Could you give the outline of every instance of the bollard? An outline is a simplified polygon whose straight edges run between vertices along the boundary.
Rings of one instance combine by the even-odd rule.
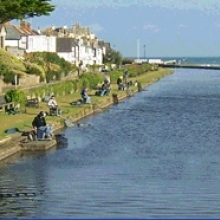
[[[142,90],[142,86],[140,82],[137,83],[138,91],[139,92],[143,91]]]
[[[118,104],[119,100],[118,102],[118,98],[117,94],[112,94],[113,102],[113,104]]]

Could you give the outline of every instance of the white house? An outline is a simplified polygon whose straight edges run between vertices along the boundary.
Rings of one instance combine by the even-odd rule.
[[[6,30],[4,25],[0,25],[0,48],[6,49],[5,48],[5,44]]]
[[[99,41],[91,31],[87,28],[81,28],[78,23],[74,28],[70,29],[66,27],[58,28],[52,27],[41,32],[40,30],[36,31],[32,30],[29,23],[25,22],[21,22],[19,27],[14,26],[9,23],[5,26],[6,31],[5,44],[9,50],[21,55],[25,50],[27,53],[34,52],[55,52],[61,57],[77,66],[85,67],[88,65],[95,65],[93,64],[102,65],[103,63],[103,55],[105,52],[104,41],[102,46],[99,45]]]
[[[56,38],[55,36],[37,35],[31,35],[27,36],[27,41],[26,52],[56,52]]]
[[[20,27],[13,25],[9,22],[8,21],[5,25],[6,32],[5,43],[5,47],[7,47],[7,50],[11,50],[13,48],[18,50],[16,51],[25,51],[27,47],[27,37],[30,36],[34,36],[39,34],[37,32],[32,30],[30,24],[26,22],[22,22],[20,23]]]
[[[93,65],[95,64],[102,65],[103,61],[103,52],[101,48],[97,46],[95,48],[93,45],[89,40],[86,40],[81,38],[79,39],[67,38],[63,37],[65,38],[57,38],[57,54],[61,57],[77,66],[81,65],[81,67],[85,67],[88,65]]]

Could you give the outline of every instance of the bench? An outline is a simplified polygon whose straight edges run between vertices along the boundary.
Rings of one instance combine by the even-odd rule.
[[[14,108],[14,103],[12,102],[8,102],[8,104],[3,96],[0,96],[0,112],[5,112],[6,114],[9,110]]]
[[[28,107],[32,107],[39,108],[39,102],[38,98],[27,98],[26,102],[26,106]]]

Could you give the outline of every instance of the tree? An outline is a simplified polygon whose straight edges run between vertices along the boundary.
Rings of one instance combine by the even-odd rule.
[[[111,50],[110,51],[109,50],[103,58],[103,63],[110,63],[118,65],[121,65],[122,63],[122,58],[123,60],[121,53],[119,51]]]
[[[47,2],[51,0],[0,0],[0,24],[16,19],[20,20],[29,18],[34,17],[38,17],[44,15],[48,16],[55,8],[55,6]]]

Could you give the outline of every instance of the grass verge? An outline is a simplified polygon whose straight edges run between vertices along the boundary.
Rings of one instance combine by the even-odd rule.
[[[41,102],[39,108],[26,107],[26,113],[21,113],[14,115],[8,115],[3,112],[0,113],[0,119],[1,123],[0,130],[0,140],[8,136],[5,132],[5,130],[16,127],[22,130],[29,130],[32,128],[31,123],[33,119],[41,110],[48,111],[47,103]],[[71,102],[76,100],[80,98],[80,92],[76,92],[67,96],[63,96],[55,97],[62,111],[62,116],[65,118],[70,118],[73,120],[80,117],[81,113],[91,106],[85,105],[80,106],[70,105]],[[128,78],[133,81],[137,80],[141,83],[143,87],[145,87],[159,80],[160,79],[173,73],[173,71],[169,69],[159,69],[158,71],[150,72],[134,78]],[[101,97],[95,96],[95,91],[89,91],[89,95],[90,95],[92,99],[92,103],[97,105],[101,108],[105,105],[111,102],[111,96],[107,96]],[[63,123],[63,118],[58,117],[54,116],[48,116],[46,119],[48,123],[53,124],[54,127]],[[112,93],[117,94],[119,98],[125,96],[126,96],[126,91],[117,91],[117,85],[113,83],[112,88]],[[132,85],[131,91],[135,92],[138,88]]]

